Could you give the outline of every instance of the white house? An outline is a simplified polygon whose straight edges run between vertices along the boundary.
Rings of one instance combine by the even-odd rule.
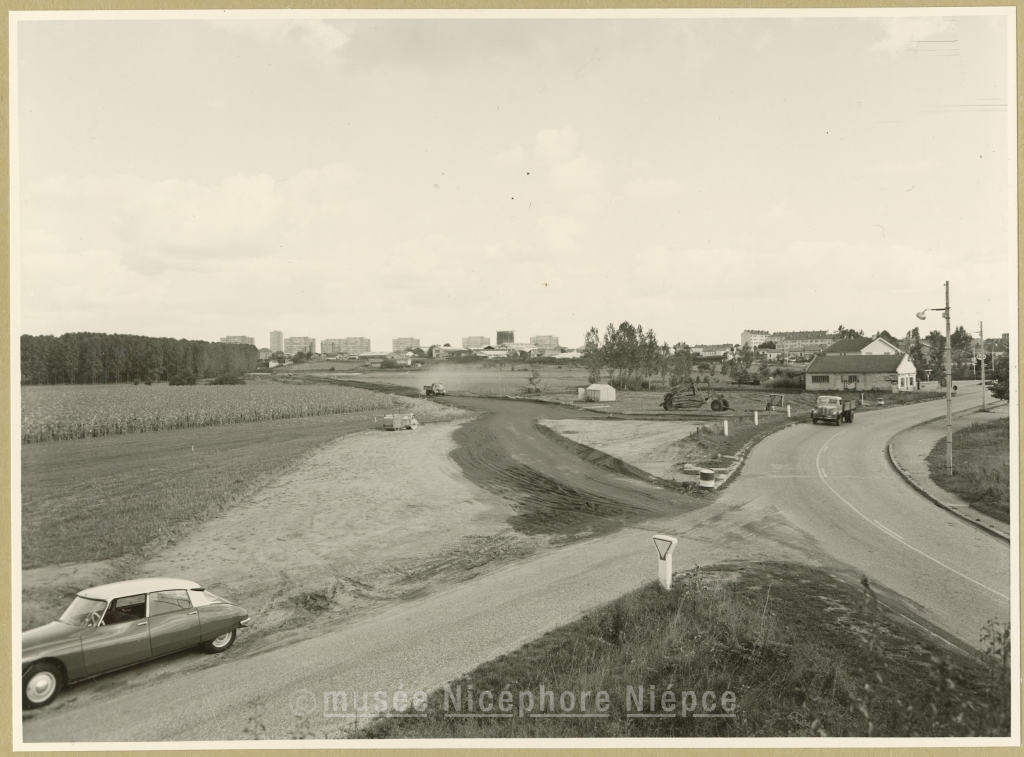
[[[568,351],[552,355],[553,358],[558,360],[575,359],[582,358],[583,354],[575,350]]]
[[[616,398],[616,393],[614,388],[607,384],[592,384],[585,389],[585,398],[590,401],[614,401]]]
[[[814,391],[834,391],[843,390],[866,391],[872,390],[909,391],[917,388],[916,379],[917,370],[905,353],[875,355],[867,354],[835,354],[815,356],[807,368],[805,375],[805,388]]]

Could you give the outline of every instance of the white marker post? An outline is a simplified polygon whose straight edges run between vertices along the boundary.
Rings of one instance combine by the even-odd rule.
[[[659,556],[658,567],[659,583],[667,590],[671,589],[672,573],[672,553],[679,539],[673,537],[659,534],[654,536],[653,539],[658,550]]]
[[[787,417],[791,417],[791,406],[787,404],[786,408],[787,412]]]
[[[724,424],[723,428],[724,432],[724,436],[728,436],[729,435],[728,428],[728,420],[724,420],[723,423]]]
[[[754,424],[755,426],[759,425],[758,420],[758,411],[754,410]]]

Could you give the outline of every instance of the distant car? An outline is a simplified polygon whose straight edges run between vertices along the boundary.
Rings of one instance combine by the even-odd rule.
[[[23,706],[27,709],[42,707],[52,702],[61,690],[70,683],[192,647],[201,647],[206,653],[220,653],[233,646],[237,630],[246,627],[250,619],[245,610],[190,581],[170,578],[146,578],[113,583],[81,591],[58,620],[22,633],[22,678]]]

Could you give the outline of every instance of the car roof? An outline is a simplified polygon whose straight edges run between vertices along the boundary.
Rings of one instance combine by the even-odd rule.
[[[115,598],[159,591],[179,589],[193,590],[200,588],[199,584],[187,580],[175,578],[156,577],[128,580],[99,586],[80,591],[79,595],[90,599],[109,600]]]

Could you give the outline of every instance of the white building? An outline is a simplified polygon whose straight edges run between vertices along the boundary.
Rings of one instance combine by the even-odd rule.
[[[237,344],[250,345],[254,345],[255,341],[254,338],[246,336],[227,336],[220,338],[219,343]]]
[[[283,351],[286,356],[291,356],[300,353],[316,352],[316,338],[304,337],[289,337],[284,340],[284,347]]]
[[[814,391],[836,391],[840,390],[861,391],[877,390],[894,391],[909,391],[917,388],[916,375],[918,371],[905,353],[892,354],[850,354],[816,355],[808,366],[805,375],[805,388]]]
[[[464,349],[479,349],[490,345],[490,338],[485,336],[470,336],[462,338],[462,345]]]
[[[408,338],[394,338],[392,341],[392,351],[398,353],[403,353],[410,350],[415,349],[420,347],[420,340],[417,338],[406,337]]]
[[[543,349],[548,350],[559,348],[559,341],[557,336],[547,335],[539,335],[530,338],[530,344]]]
[[[744,330],[741,334],[741,346],[750,346],[754,348],[765,342],[772,340],[771,335],[768,331],[758,330]]]
[[[275,353],[278,352],[283,352],[284,348],[284,339],[283,332],[279,331],[270,331],[270,350]]]

